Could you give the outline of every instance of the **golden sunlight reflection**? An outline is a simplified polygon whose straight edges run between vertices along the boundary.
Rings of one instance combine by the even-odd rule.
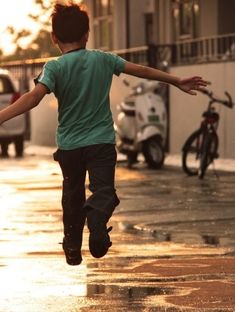
[[[26,199],[26,195],[19,193],[13,193],[14,189],[10,186],[9,185],[5,185],[1,187],[0,192],[0,200],[1,204],[0,217],[0,227],[1,229],[10,227],[10,223],[9,219],[10,215],[14,213],[14,209],[15,209],[21,205],[25,200]]]
[[[138,179],[142,180],[146,179],[146,175],[140,173],[140,172],[128,169],[129,168],[120,167],[119,170],[116,171],[116,178],[119,180],[134,180]]]
[[[87,267],[84,265],[79,266],[79,268],[76,267],[76,274],[74,274],[74,268],[59,271],[58,264],[53,259],[53,263],[47,267],[39,261],[37,262],[30,260],[29,261],[18,259],[19,260],[10,262],[8,267],[1,273],[1,280],[4,280],[4,286],[1,290],[1,296],[4,297],[11,296],[11,294],[16,293],[21,296],[32,294],[34,298],[47,296],[64,297],[72,296],[81,297],[86,297],[88,293],[87,288]],[[44,287],[39,287],[40,283]],[[46,279],[48,282],[44,283]],[[53,271],[51,268],[53,265]]]

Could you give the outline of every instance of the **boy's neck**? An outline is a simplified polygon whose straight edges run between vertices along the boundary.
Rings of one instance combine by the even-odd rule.
[[[60,42],[59,47],[63,55],[64,54],[74,50],[84,49],[86,48],[86,44],[82,44],[79,42],[76,42],[72,43],[65,43],[61,44]]]

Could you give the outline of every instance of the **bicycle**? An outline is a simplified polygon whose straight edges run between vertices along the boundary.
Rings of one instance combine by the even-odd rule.
[[[188,137],[183,146],[182,151],[182,167],[185,173],[190,176],[198,175],[199,179],[203,179],[205,174],[208,167],[213,161],[219,157],[218,151],[219,143],[219,138],[217,132],[218,127],[219,123],[219,113],[215,111],[214,103],[218,103],[223,105],[229,108],[233,108],[233,104],[231,96],[228,92],[224,92],[228,100],[222,100],[218,98],[214,97],[213,92],[206,90],[200,91],[209,97],[209,103],[206,111],[202,115],[203,119],[201,123],[200,128],[195,131]]]

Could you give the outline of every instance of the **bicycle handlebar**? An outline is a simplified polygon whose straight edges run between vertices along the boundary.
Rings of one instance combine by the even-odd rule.
[[[232,102],[232,98],[230,94],[226,91],[225,90],[225,94],[228,98],[229,102],[229,107],[232,108],[233,108],[234,103]]]
[[[210,98],[212,103],[214,102],[222,104],[227,107],[229,108],[233,108],[234,104],[232,101],[232,98],[230,94],[226,91],[224,92],[226,96],[229,99],[227,100],[222,100],[218,98],[216,98],[213,96],[213,92],[208,90],[201,90],[202,93],[206,95]]]

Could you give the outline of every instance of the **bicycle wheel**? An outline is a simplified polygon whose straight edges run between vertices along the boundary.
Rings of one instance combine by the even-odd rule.
[[[203,133],[202,129],[198,129],[189,136],[184,145],[182,151],[182,167],[185,173],[190,176],[196,175],[198,174],[198,170],[200,166],[200,162],[201,148],[203,140]]]
[[[216,133],[214,132],[210,133],[207,133],[204,139],[204,141],[202,147],[201,157],[200,161],[200,165],[198,173],[198,177],[201,179],[203,179],[205,174],[208,167],[213,161],[217,156],[218,144],[218,137]]]

